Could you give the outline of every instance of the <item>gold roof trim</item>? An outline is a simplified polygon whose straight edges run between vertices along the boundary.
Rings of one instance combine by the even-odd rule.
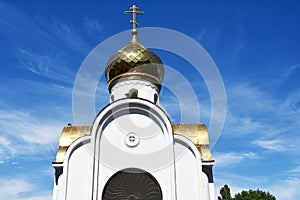
[[[58,163],[62,163],[64,160],[66,152],[68,148],[69,147],[59,147],[56,157],[56,162]]]
[[[173,134],[176,134],[184,136],[191,140],[195,145],[199,151],[201,156],[201,161],[213,161],[212,158],[209,146],[209,139],[207,130],[205,124],[172,124]],[[64,127],[61,134],[59,141],[59,148],[56,157],[56,162],[63,162],[65,157],[66,152],[69,146],[76,140],[81,137],[90,135],[92,126],[73,126],[69,125]]]
[[[184,136],[191,140],[195,145],[199,151],[201,156],[201,160],[204,161],[213,161],[210,150],[209,145],[209,139],[208,132],[205,125],[203,124],[172,124],[173,134],[176,134]]]
[[[69,125],[65,127],[64,127],[61,134],[59,141],[59,148],[56,157],[56,162],[63,162],[64,160],[65,155],[68,148],[74,141],[81,137],[92,134],[91,133],[91,126],[73,126]]]

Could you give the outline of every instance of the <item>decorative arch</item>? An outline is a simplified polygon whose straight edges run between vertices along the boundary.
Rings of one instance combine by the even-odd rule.
[[[160,186],[157,180],[149,173],[143,170],[135,168],[131,168],[127,169],[121,170],[112,175],[111,177],[107,182],[103,190],[102,196],[102,200],[114,200],[125,199],[132,200],[141,199],[145,199],[162,200],[162,191]]]

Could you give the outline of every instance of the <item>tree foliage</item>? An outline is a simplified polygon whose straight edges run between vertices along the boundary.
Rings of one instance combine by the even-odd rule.
[[[218,197],[218,200],[232,200],[230,190],[231,189],[227,186],[229,185],[225,185],[220,189],[220,193],[221,197]]]
[[[274,196],[268,192],[266,192],[262,191],[258,189],[256,190],[242,191],[242,192],[235,195],[233,199],[236,200],[276,200],[275,196]]]
[[[236,195],[232,198],[231,196],[230,189],[228,186],[229,185],[224,185],[220,190],[220,195],[222,195],[218,197],[218,200],[276,200],[275,196],[271,194],[268,192],[262,191],[258,189],[256,190],[243,191],[239,193],[235,194]]]

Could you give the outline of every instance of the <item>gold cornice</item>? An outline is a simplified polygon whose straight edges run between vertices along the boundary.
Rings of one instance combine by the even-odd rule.
[[[57,150],[56,161],[54,162],[58,163],[62,163],[64,160],[66,152],[68,148],[69,147],[59,147],[58,152]]]
[[[61,133],[61,135],[59,141],[59,148],[56,157],[56,162],[63,162],[67,150],[72,143],[79,138],[84,137],[82,136],[90,135],[91,133],[91,126],[73,126],[67,125],[69,126],[64,127]]]
[[[209,146],[209,139],[207,130],[205,124],[172,124],[173,134],[181,135],[186,137],[193,142],[199,151],[201,156],[201,161],[213,161],[212,158]],[[91,135],[91,126],[67,126],[63,128],[59,141],[59,147],[56,158],[56,162],[63,162],[67,150],[70,145],[76,140],[81,137]]]
[[[173,133],[182,135],[188,138],[196,145],[209,145],[209,141],[208,134],[206,127],[204,124],[172,124]]]
[[[209,139],[208,132],[205,125],[203,124],[172,124],[173,134],[176,134],[184,136],[193,142],[199,151],[201,156],[201,160],[204,161],[213,161],[210,150],[209,145]]]
[[[89,126],[67,126],[63,128],[59,141],[59,146],[63,147],[67,147],[71,145],[75,140],[83,136],[88,135],[89,135],[91,131],[91,127]]]

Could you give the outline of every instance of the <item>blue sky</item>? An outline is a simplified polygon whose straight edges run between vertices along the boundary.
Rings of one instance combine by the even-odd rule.
[[[72,91],[76,74],[85,57],[100,43],[109,37],[126,30],[130,29],[129,17],[122,13],[133,4],[137,4],[146,14],[137,18],[141,27],[160,27],[172,29],[184,33],[201,44],[216,63],[224,81],[227,99],[227,113],[223,131],[216,144],[212,148],[212,153],[215,160],[214,175],[217,191],[223,184],[228,184],[234,193],[244,189],[260,189],[269,191],[282,200],[296,200],[300,198],[300,122],[300,56],[300,29],[299,25],[300,13],[300,4],[296,1],[179,1],[88,1],[84,3],[79,1],[31,1],[0,1],[0,81],[0,181],[3,185],[0,189],[0,199],[23,200],[50,200],[52,195],[53,171],[51,163],[55,158],[60,132],[67,123],[73,123],[72,108]],[[152,49],[160,56],[164,63],[181,73],[191,84],[200,103],[201,122],[208,124],[210,115],[210,97],[203,80],[185,60],[167,52]],[[163,87],[160,98],[162,106],[169,114],[174,123],[191,121],[180,121],[180,103],[168,88]],[[103,76],[102,75],[96,94],[95,106],[98,111],[108,103],[108,94]],[[106,63],[99,63],[104,67]]]

